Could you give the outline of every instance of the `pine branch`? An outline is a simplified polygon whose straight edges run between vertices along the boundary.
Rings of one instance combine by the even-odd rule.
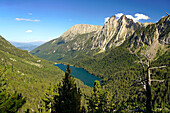
[[[164,42],[166,41],[162,40],[158,39],[165,44],[170,45],[170,43],[168,42]]]
[[[151,81],[163,82],[164,82],[164,80],[160,80],[152,79]]]
[[[129,87],[137,85],[138,84],[145,85],[142,83],[146,81],[146,79],[136,82]]]
[[[145,70],[144,72],[145,68],[144,63],[140,57],[135,53],[131,51],[131,49],[128,50],[133,54],[135,54],[138,59],[139,59],[139,63],[142,65],[143,71],[143,76],[144,74]]]
[[[163,68],[164,68],[168,66],[159,66],[157,67],[152,67],[148,69],[155,69],[160,68],[158,69]]]
[[[141,112],[145,113],[145,111],[139,108],[138,109],[130,110],[126,111],[129,112]]]
[[[139,62],[142,66],[144,71],[144,67],[145,68],[143,63],[139,56],[136,54],[135,54],[138,59],[139,59]]]

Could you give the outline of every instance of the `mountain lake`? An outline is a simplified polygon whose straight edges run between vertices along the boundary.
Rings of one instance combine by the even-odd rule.
[[[94,81],[96,80],[100,81],[102,79],[100,78],[95,76],[89,73],[85,70],[83,68],[79,68],[72,66],[70,66],[71,71],[71,75],[75,76],[73,77],[80,79],[83,83],[84,81],[84,84],[88,86],[93,87]],[[59,67],[61,70],[65,72],[65,71],[67,67],[67,65],[61,64],[55,64],[55,66]]]

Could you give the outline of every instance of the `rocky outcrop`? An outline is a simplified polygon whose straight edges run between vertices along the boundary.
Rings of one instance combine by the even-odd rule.
[[[132,19],[128,19],[124,14],[120,19],[117,20],[115,16],[113,16],[108,20],[100,31],[99,30],[97,35],[93,37],[93,42],[92,49],[98,48],[102,49],[109,48],[114,46],[118,46],[120,45],[130,36],[139,28],[143,26],[138,22],[136,24]]]
[[[163,49],[165,46],[170,44],[170,16],[167,16],[163,18],[157,23],[147,25],[147,27],[143,27],[135,31],[135,33],[131,36],[129,41],[130,47],[131,48],[137,51],[141,49],[139,48],[144,48],[148,51],[151,56],[151,58],[154,58],[156,56],[158,49]]]
[[[170,44],[170,15],[169,15],[165,17],[160,20],[157,24],[158,31],[160,35],[159,34],[159,39],[158,39],[161,44]]]
[[[69,41],[74,39],[76,35],[79,35],[88,33],[97,31],[101,29],[103,27],[101,26],[94,25],[84,24],[79,24],[72,26],[69,30],[62,34],[60,37],[62,37],[62,39],[66,40],[64,41]]]
[[[150,24],[146,27],[143,27],[137,30],[136,31],[131,37],[130,39],[131,45],[131,46],[135,46],[135,48],[137,48],[142,45],[145,45],[150,46],[155,42],[157,41],[162,44],[170,44],[170,16],[167,16],[163,18],[157,23]]]

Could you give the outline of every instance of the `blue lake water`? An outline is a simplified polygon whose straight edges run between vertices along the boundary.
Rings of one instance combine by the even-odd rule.
[[[74,77],[79,79],[84,82],[84,84],[89,86],[92,87],[93,87],[94,81],[96,80],[100,81],[102,79],[100,78],[99,78],[89,73],[82,68],[78,68],[73,66],[70,66],[71,71],[71,75],[75,76]],[[61,64],[56,64],[55,66],[59,67],[61,70],[65,72],[65,71],[67,67],[67,65]]]

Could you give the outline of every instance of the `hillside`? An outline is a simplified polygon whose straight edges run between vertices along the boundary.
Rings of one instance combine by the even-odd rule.
[[[26,97],[27,102],[20,111],[21,112],[25,111],[27,109],[37,112],[38,108],[39,108],[41,99],[44,94],[45,90],[46,90],[50,83],[55,84],[59,83],[64,76],[64,72],[59,69],[58,67],[54,66],[53,67],[54,63],[37,57],[32,55],[28,53],[28,51],[21,50],[17,48],[12,45],[2,37],[0,35],[0,71],[4,70],[5,66],[7,68],[6,77],[7,81],[9,84],[9,90],[13,92],[15,90],[20,93],[22,93],[24,97]],[[82,91],[85,92],[84,90],[90,90],[90,88],[84,85],[81,81],[76,79],[76,81],[79,85],[78,86],[82,88]]]

